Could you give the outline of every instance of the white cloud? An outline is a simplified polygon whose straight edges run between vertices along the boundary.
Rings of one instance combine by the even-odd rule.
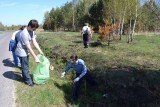
[[[52,7],[50,7],[42,9],[43,14],[44,13],[48,11],[51,11]]]
[[[30,7],[33,7],[38,8],[40,6],[36,4],[29,4]]]
[[[16,5],[19,4],[15,2],[11,3],[8,3],[0,2],[0,7],[11,7]]]

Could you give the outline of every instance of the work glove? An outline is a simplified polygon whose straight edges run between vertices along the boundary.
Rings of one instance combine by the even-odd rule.
[[[64,78],[65,74],[65,73],[64,71],[61,75],[61,78]]]
[[[74,83],[79,81],[80,78],[78,77],[74,79]]]

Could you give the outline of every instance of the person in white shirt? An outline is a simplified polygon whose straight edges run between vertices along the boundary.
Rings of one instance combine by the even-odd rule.
[[[11,39],[9,43],[9,51],[12,51],[13,60],[15,65],[20,67],[21,66],[19,58],[15,53],[15,51],[17,44],[16,35],[22,31],[25,27],[26,26],[22,26],[20,29],[14,32],[13,33]]]
[[[82,28],[82,32],[81,33],[83,37],[83,42],[84,48],[88,48],[89,44],[89,40],[91,36],[92,37],[91,29],[90,28],[88,23],[85,23],[84,27]]]
[[[38,44],[36,40],[36,36],[34,31],[39,27],[38,21],[34,19],[33,19],[29,21],[28,26],[24,28],[17,37],[18,41],[15,53],[16,53],[16,54],[20,59],[22,72],[22,76],[25,83],[30,86],[33,86],[33,82],[29,73],[29,55],[31,54],[33,57],[35,62],[38,63],[40,62],[38,58],[33,50],[31,46],[31,44],[32,42],[34,46],[38,51],[41,55],[44,55]]]

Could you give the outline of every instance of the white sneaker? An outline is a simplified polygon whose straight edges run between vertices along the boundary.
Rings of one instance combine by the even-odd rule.
[[[103,94],[103,97],[108,97],[108,95],[110,94],[107,93]]]

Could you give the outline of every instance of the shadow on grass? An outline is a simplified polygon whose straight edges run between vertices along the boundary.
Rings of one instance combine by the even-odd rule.
[[[71,92],[72,88],[71,90],[72,86],[73,85],[67,84],[60,85],[56,82],[54,82],[54,85],[65,93],[65,95],[66,107],[68,107],[68,104],[72,104],[71,96]]]
[[[71,41],[74,43],[83,43],[83,41]]]
[[[96,42],[90,42],[90,46],[93,47],[103,46],[101,45],[103,44],[99,41],[94,41]]]
[[[67,84],[59,85],[58,83],[54,82],[54,85],[64,92],[65,94],[65,99],[66,105],[65,105],[66,107],[70,106],[71,103],[72,106],[83,107],[106,107],[105,104],[106,103],[102,103],[95,100],[99,99],[97,100],[101,100],[103,99],[101,91],[95,87],[92,86],[84,81],[83,81],[80,88],[79,93],[79,98],[75,101],[73,102],[71,98],[72,93],[73,89],[73,84]]]
[[[100,41],[96,41],[94,42],[90,42],[89,44],[91,47],[95,47],[102,46],[102,43]],[[74,43],[79,44],[83,44],[83,43],[82,39],[81,41],[71,41]]]
[[[106,101],[106,106],[117,107],[159,107],[160,103],[160,72],[159,70],[145,69],[139,69],[132,67],[128,67],[122,67],[112,68],[105,72],[105,75],[98,74],[98,71],[96,75],[101,75],[101,78],[100,79],[101,83],[107,83],[103,85],[106,86],[106,93],[109,93],[108,99]],[[104,78],[105,78],[105,82],[104,79],[101,79]]]

